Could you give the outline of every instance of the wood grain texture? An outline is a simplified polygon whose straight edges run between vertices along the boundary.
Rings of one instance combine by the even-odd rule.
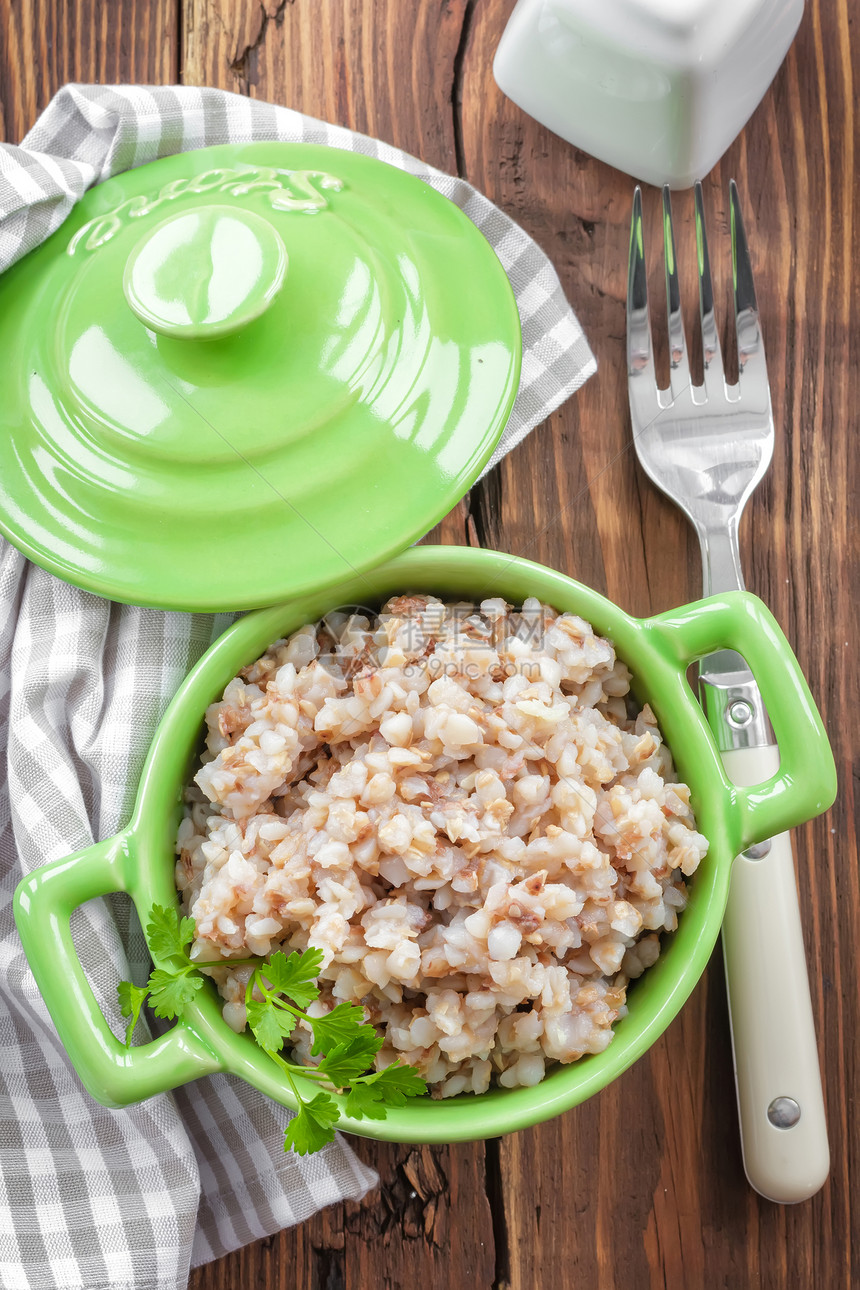
[[[174,83],[178,77],[179,0],[0,0],[0,141],[18,142],[56,91],[68,82],[99,83]]]
[[[760,1199],[745,1185],[738,1146],[731,1058],[719,951],[683,1013],[647,1057],[597,1098],[549,1125],[488,1144],[429,1149],[356,1142],[356,1151],[380,1172],[381,1187],[360,1205],[339,1206],[193,1274],[191,1290],[394,1290],[532,1290],[536,1287],[664,1290],[850,1290],[860,1284],[860,1226],[849,1183],[860,1171],[858,1120],[857,856],[858,546],[858,456],[850,439],[860,391],[860,229],[854,207],[857,178],[858,40],[851,0],[810,0],[797,40],[760,109],[705,184],[718,303],[728,321],[727,179],[739,182],[756,273],[778,432],[773,465],[749,506],[741,535],[748,585],[767,600],[794,645],[832,734],[842,787],[833,812],[798,832],[798,868],[833,1150],[832,1179],[812,1203],[783,1209]],[[645,480],[630,449],[624,370],[624,298],[631,181],[551,135],[502,96],[491,79],[491,59],[514,0],[134,0],[112,3],[0,0],[0,137],[17,140],[58,85],[70,79],[186,80],[272,100],[377,135],[471,180],[525,227],[552,257],[598,357],[599,374],[465,499],[429,540],[482,543],[551,564],[604,592],[634,614],[657,612],[700,594],[699,555],[685,521]],[[694,306],[692,195],[679,194],[674,201],[685,304]],[[658,193],[645,190],[649,251],[658,273]]]

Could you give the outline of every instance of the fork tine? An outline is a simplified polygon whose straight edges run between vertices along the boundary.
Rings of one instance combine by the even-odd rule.
[[[663,202],[664,249],[670,360],[670,382],[673,396],[691,385],[690,367],[687,355],[681,307],[669,186],[665,185],[662,192]]]
[[[750,257],[740,206],[736,181],[730,180],[731,237],[739,384],[743,381],[745,398],[762,399],[769,407],[769,390],[767,381],[766,366]]]
[[[719,386],[724,386],[725,379],[720,344],[715,320],[714,299],[707,242],[702,183],[697,181],[695,185],[696,229],[696,238],[699,280],[699,312],[702,340],[704,377],[705,387],[716,395]]]
[[[628,379],[631,407],[634,414],[634,433],[659,411],[661,405],[657,388],[654,363],[645,264],[641,188],[637,186],[634,192],[628,266],[627,309],[627,355]]]

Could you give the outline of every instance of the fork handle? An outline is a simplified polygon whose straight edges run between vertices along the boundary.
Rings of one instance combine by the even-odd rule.
[[[831,1168],[821,1079],[802,932],[791,834],[783,833],[735,858],[722,932],[744,1167],[751,1186],[767,1199],[786,1205],[810,1199],[823,1185]],[[779,769],[779,750],[774,746],[725,751],[721,755],[730,778],[741,787],[751,786],[771,777]]]

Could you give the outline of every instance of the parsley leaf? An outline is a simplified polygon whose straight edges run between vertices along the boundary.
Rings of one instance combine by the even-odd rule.
[[[259,1045],[269,1053],[278,1053],[283,1046],[284,1040],[290,1035],[296,1024],[295,1015],[275,1007],[269,1001],[250,1000],[246,1006],[248,1023]]]
[[[323,1016],[312,1018],[314,1036],[311,1051],[313,1056],[339,1045],[350,1042],[355,1038],[356,1034],[364,1024],[364,1011],[359,1005],[343,1002],[338,1004],[329,1012]]]
[[[373,1085],[361,1083],[353,1085],[345,1103],[345,1113],[348,1117],[357,1119],[366,1118],[378,1120],[384,1120],[386,1116],[386,1109],[381,1091],[373,1091]]]
[[[183,917],[180,921],[177,909],[155,905],[152,909],[150,919],[147,925],[147,934],[151,950],[156,958],[186,958],[185,948],[193,939],[195,927],[193,918]]]
[[[284,994],[300,1008],[305,1008],[319,997],[320,992],[315,983],[325,953],[319,949],[308,949],[301,953],[294,951],[288,957],[279,951],[272,955],[268,962],[259,970],[264,979],[269,982],[275,992]]]
[[[408,1098],[426,1092],[426,1084],[412,1067],[398,1061],[354,1084],[346,1102],[346,1115],[358,1118],[366,1117],[376,1119],[385,1119],[385,1106],[403,1106]]]
[[[385,1119],[387,1105],[402,1106],[410,1096],[426,1092],[426,1085],[413,1069],[399,1061],[378,1072],[371,1070],[374,1059],[384,1042],[365,1021],[362,1006],[343,1001],[319,1017],[310,1017],[305,1009],[321,995],[316,982],[324,956],[323,950],[311,948],[302,952],[276,952],[266,963],[254,958],[241,962],[255,964],[246,992],[247,1022],[259,1046],[282,1068],[290,1085],[297,1094],[294,1077],[302,1076],[346,1092],[345,1113],[356,1118]],[[157,1017],[172,1019],[182,1014],[203,986],[203,971],[223,961],[194,963],[186,952],[195,935],[195,919],[179,916],[177,909],[153,905],[146,933],[154,957],[168,963],[168,968],[154,968],[145,988],[123,981],[117,989],[122,1016],[128,1018],[125,1041],[129,1047],[144,1002],[148,1000]],[[300,1109],[285,1132],[285,1149],[304,1155],[318,1150],[333,1140],[339,1113],[338,1105],[330,1095],[321,1091],[306,1101],[300,1098]],[[301,1018],[313,1029],[312,1056],[323,1056],[318,1065],[309,1069],[285,1060],[280,1051]],[[256,989],[264,998],[252,998]]]
[[[335,1087],[342,1088],[350,1084],[367,1070],[383,1041],[369,1026],[363,1026],[353,1038],[330,1049],[316,1068],[325,1073]]]
[[[298,1155],[305,1155],[317,1151],[334,1139],[334,1126],[338,1119],[338,1109],[333,1100],[324,1093],[319,1093],[309,1102],[303,1102],[296,1116],[287,1126],[285,1134],[285,1150],[292,1148]]]
[[[161,969],[155,969],[150,976],[150,1002],[157,1017],[171,1019],[180,1014],[186,1005],[192,1001],[197,991],[202,988],[203,978],[198,975],[191,976],[186,973],[177,974]]]
[[[125,1040],[126,1047],[130,1046],[133,1033],[137,1024],[142,1006],[149,992],[148,987],[139,987],[128,981],[121,981],[118,986],[118,993],[121,1011],[121,1016],[130,1018],[126,1029]]]
[[[427,1085],[412,1066],[398,1060],[382,1070],[367,1078],[375,1087],[383,1089],[386,1100],[389,1105],[403,1106],[409,1097],[427,1094]]]

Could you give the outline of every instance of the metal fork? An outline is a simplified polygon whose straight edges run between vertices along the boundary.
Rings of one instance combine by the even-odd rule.
[[[737,530],[744,505],[769,465],[773,451],[774,425],[752,270],[735,181],[730,182],[732,259],[739,379],[735,386],[726,383],[715,319],[701,183],[695,186],[700,318],[704,368],[703,385],[693,386],[684,336],[669,189],[663,189],[663,223],[670,359],[670,389],[657,388],[647,293],[641,190],[635,189],[628,270],[627,323],[628,387],[634,442],[639,461],[651,480],[688,515],[700,539],[705,595],[743,589]],[[830,1159],[790,834],[783,834],[748,850],[736,859],[722,931],[744,1165],[750,1184],[765,1197],[786,1204],[808,1199],[825,1183]],[[757,684],[740,654],[724,649],[699,661],[700,697],[730,779],[742,786],[756,785],[777,772],[780,756]]]

